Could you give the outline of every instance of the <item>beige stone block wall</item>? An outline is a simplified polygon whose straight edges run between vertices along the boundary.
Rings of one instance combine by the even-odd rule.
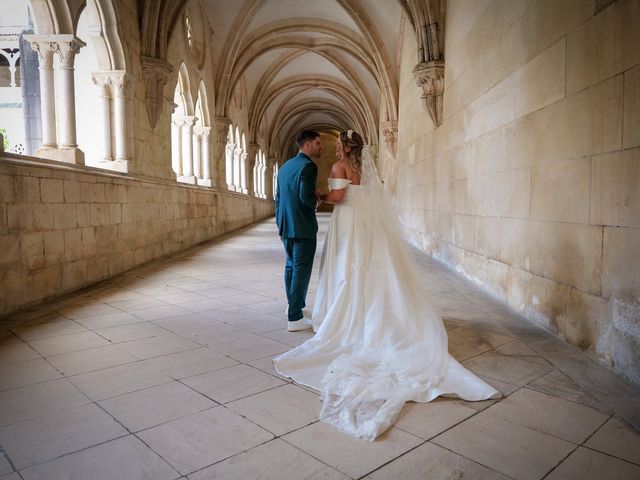
[[[394,199],[407,238],[419,248],[449,264],[530,319],[593,355],[631,380],[640,383],[640,188],[640,30],[635,19],[640,18],[639,0],[619,0],[595,16],[594,0],[554,1],[450,0],[446,8],[444,123],[436,129],[419,101],[421,91],[415,86],[412,71],[415,65],[416,45],[412,30],[404,34],[400,63],[399,157],[392,170]]]
[[[87,286],[151,260],[179,251],[273,215],[273,202],[226,191],[181,185],[171,181],[115,174],[88,167],[72,166],[10,155],[0,156],[0,316],[62,294]]]

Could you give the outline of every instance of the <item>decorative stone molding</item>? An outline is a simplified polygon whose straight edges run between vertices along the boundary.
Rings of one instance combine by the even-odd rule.
[[[397,155],[398,128],[398,121],[388,121],[382,123],[382,129],[388,154],[391,158],[395,159]]]
[[[50,47],[58,56],[57,68],[73,69],[75,56],[82,47],[86,46],[86,43],[73,35],[56,35],[56,41],[50,43]]]
[[[422,96],[423,104],[428,110],[433,121],[436,126],[440,126],[442,122],[443,99],[444,87],[444,61],[437,60],[418,64],[414,69],[414,73],[417,85],[423,89],[423,94]]]
[[[152,57],[145,56],[141,56],[141,62],[143,74],[147,112],[151,128],[155,128],[165,105],[164,90],[169,74],[173,71],[173,67],[169,63],[164,60]]]
[[[416,36],[418,56],[418,63],[414,69],[414,73],[417,83],[423,90],[423,104],[428,111],[436,127],[442,124],[442,108],[444,88],[444,50],[446,6],[446,0],[401,0],[401,4],[415,30]]]

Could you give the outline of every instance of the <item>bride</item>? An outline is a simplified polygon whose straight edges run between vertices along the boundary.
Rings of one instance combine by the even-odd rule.
[[[456,397],[470,401],[500,397],[498,392],[466,369],[448,354],[446,333],[442,320],[429,301],[427,291],[421,284],[417,269],[401,236],[373,162],[357,132],[350,130],[341,133],[336,144],[337,161],[332,167],[328,194],[318,194],[321,201],[335,204],[323,250],[318,285],[312,316],[315,337],[274,359],[275,370],[299,383],[321,391],[322,407],[319,418],[344,432],[368,440],[373,440],[391,426],[407,401],[428,402],[439,396]]]

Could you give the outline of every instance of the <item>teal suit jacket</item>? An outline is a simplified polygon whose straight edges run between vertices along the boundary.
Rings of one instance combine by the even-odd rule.
[[[317,198],[315,194],[318,170],[314,162],[306,155],[300,152],[294,157],[285,162],[278,172],[275,200],[276,221],[280,236],[284,238],[316,238],[318,227],[315,211]]]

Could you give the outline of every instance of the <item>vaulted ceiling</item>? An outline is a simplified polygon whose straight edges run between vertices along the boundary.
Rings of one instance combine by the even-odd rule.
[[[376,142],[380,121],[397,120],[398,83],[397,54],[403,8],[398,0],[248,0],[242,1],[204,0],[205,12],[214,31],[212,50],[216,67],[216,111],[219,116],[227,116],[236,87],[243,81],[247,87],[248,129],[253,141],[259,129],[263,129],[269,139],[275,140],[275,150],[288,146],[297,132],[303,128],[344,130],[350,128],[358,129],[370,141]]]

